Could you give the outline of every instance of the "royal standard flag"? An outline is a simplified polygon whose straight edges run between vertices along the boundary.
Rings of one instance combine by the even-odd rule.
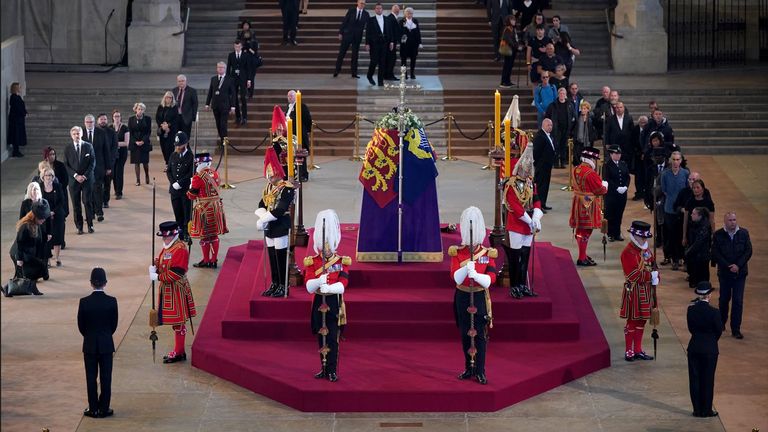
[[[408,131],[404,138],[403,173],[403,201],[409,204],[413,204],[415,200],[419,198],[429,184],[433,183],[438,174],[437,168],[435,163],[436,159],[435,153],[427,137],[426,131],[422,128],[416,129],[415,128]]]

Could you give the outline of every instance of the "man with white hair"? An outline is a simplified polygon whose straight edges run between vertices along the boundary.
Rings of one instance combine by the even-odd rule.
[[[179,131],[185,132],[188,136],[192,136],[191,132],[193,123],[196,119],[198,108],[198,96],[196,90],[187,84],[187,78],[184,74],[177,75],[177,86],[172,91],[174,97],[177,102],[178,114],[179,114],[177,127]]]
[[[570,227],[574,229],[578,248],[578,258],[576,262],[577,266],[595,266],[596,262],[587,255],[587,246],[593,229],[600,229],[602,224],[602,198],[607,192],[608,182],[602,180],[596,169],[596,162],[599,158],[600,151],[593,147],[587,147],[582,151],[581,158],[582,163],[573,169],[573,192],[572,207],[569,222]]]
[[[82,140],[82,128],[75,126],[70,129],[72,143],[65,148],[65,163],[68,175],[75,179],[69,182],[69,194],[74,214],[74,221],[77,229],[78,235],[83,234],[83,220],[82,207],[85,206],[85,220],[87,224],[89,233],[93,233],[93,222],[94,214],[92,198],[92,192],[96,159],[92,145]]]
[[[534,235],[541,230],[541,219],[543,215],[539,198],[533,179],[534,170],[533,163],[533,149],[528,145],[512,171],[513,176],[507,181],[504,190],[504,203],[507,210],[506,228],[509,238],[509,247],[505,249],[509,271],[510,287],[510,295],[515,298],[520,298],[525,295],[534,296],[528,284],[528,264]]]
[[[337,370],[339,351],[339,335],[346,322],[346,313],[343,295],[348,284],[351,258],[337,254],[341,236],[339,218],[334,210],[329,209],[318,212],[313,233],[313,247],[315,254],[304,259],[306,286],[308,293],[314,294],[311,312],[311,325],[313,334],[317,335],[322,368],[314,377],[318,379],[326,378],[331,382],[338,381]]]
[[[217,74],[211,78],[205,106],[206,111],[212,109],[214,116],[217,130],[219,137],[222,141],[228,135],[227,125],[228,115],[235,113],[236,99],[236,95],[234,79],[226,74],[227,63],[221,61],[217,63]]]
[[[496,268],[494,259],[498,256],[497,249],[482,246],[486,236],[486,229],[482,213],[477,207],[471,206],[462,212],[460,226],[462,241],[461,245],[449,247],[448,253],[451,258],[450,273],[456,285],[454,296],[454,313],[460,332],[465,362],[463,372],[457,377],[462,380],[474,377],[481,384],[486,385],[485,365],[487,341],[486,327],[492,323],[492,312],[490,296],[488,289],[496,279]]]
[[[212,158],[208,151],[195,155],[196,171],[192,178],[189,189],[186,193],[187,199],[195,201],[190,220],[189,237],[199,239],[202,252],[202,260],[192,266],[199,268],[217,268],[219,245],[219,236],[228,232],[222,201],[218,193],[220,182],[219,175],[217,171],[211,167]]]

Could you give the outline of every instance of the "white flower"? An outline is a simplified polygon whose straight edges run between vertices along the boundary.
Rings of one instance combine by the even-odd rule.
[[[389,112],[376,122],[375,127],[385,129],[394,130],[398,130],[399,120],[399,115],[395,112]],[[404,130],[423,128],[424,126],[422,122],[417,115],[413,113],[410,109],[406,109],[404,115]]]

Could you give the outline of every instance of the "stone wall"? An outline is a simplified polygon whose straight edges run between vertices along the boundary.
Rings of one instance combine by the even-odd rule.
[[[22,96],[26,90],[24,59],[24,50],[25,40],[23,36],[16,36],[2,41],[2,69],[0,77],[1,83],[0,85],[1,91],[0,97],[3,102],[0,106],[0,140],[2,153],[0,158],[3,162],[8,156],[7,141],[7,125],[10,91],[10,85],[14,82],[19,82],[22,87]]]

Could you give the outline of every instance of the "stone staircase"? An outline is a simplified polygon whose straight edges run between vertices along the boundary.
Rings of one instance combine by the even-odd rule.
[[[674,131],[676,143],[680,145],[685,154],[768,154],[768,89],[719,89],[701,90],[667,89],[625,90],[619,89],[622,100],[635,121],[642,115],[650,116],[648,110],[648,101],[655,100],[659,104]],[[589,101],[594,102],[601,96],[596,93],[588,93],[584,95]]]
[[[153,151],[160,151],[155,132],[156,125],[154,119],[155,112],[165,89],[150,88],[136,89],[127,89],[97,88],[85,90],[81,89],[47,89],[29,88],[25,97],[26,106],[29,112],[27,119],[28,146],[23,151],[31,157],[42,157],[42,150],[49,145],[58,150],[71,141],[69,131],[72,126],[83,126],[83,119],[86,114],[107,113],[111,120],[111,113],[114,108],[120,110],[125,123],[132,114],[132,108],[135,102],[143,102],[147,107],[146,113],[152,117],[153,129],[152,139],[154,147]],[[198,88],[198,96],[201,100],[198,127],[198,146],[212,146],[216,138],[216,133],[212,113],[201,110],[207,93]]]

